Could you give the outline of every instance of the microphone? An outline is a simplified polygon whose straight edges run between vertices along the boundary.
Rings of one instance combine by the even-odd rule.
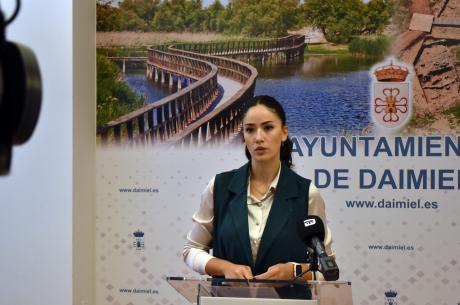
[[[301,238],[306,244],[307,246],[312,248],[318,257],[320,266],[319,271],[323,274],[325,281],[333,281],[338,280],[339,276],[339,269],[333,257],[327,255],[323,243],[325,235],[325,231],[323,222],[320,217],[311,215],[305,218],[299,223],[298,232]]]

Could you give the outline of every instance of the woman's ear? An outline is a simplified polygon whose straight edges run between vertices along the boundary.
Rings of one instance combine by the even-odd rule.
[[[285,124],[282,128],[283,138],[282,137],[283,141],[282,139],[283,142],[287,140],[288,136],[288,126],[286,125]]]

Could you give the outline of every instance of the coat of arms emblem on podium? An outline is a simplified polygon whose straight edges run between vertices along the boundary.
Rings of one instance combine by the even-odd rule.
[[[385,296],[386,302],[385,300],[385,305],[397,305],[396,298],[396,297],[398,293],[395,291],[390,290],[385,292]]]
[[[411,112],[411,85],[408,79],[410,73],[408,68],[403,66],[403,64],[397,63],[395,59],[391,58],[387,63],[376,64],[371,71],[373,76],[373,82],[371,91],[371,115],[375,124],[381,127],[391,129],[397,129],[403,126],[409,120]]]
[[[137,250],[144,250],[145,246],[144,239],[144,232],[138,230],[134,232],[133,235],[135,239],[133,242],[133,247]]]

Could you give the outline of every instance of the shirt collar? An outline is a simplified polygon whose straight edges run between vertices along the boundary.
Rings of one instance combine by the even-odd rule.
[[[248,204],[252,204],[261,202],[265,200],[276,192],[277,184],[278,184],[281,171],[281,161],[279,167],[279,168],[277,173],[270,185],[270,186],[267,192],[260,200],[251,195],[250,190],[250,178],[251,174],[249,170],[249,172],[247,185],[247,198],[251,200],[248,200]]]

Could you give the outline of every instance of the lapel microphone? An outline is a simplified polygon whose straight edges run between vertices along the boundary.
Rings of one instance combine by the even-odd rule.
[[[20,0],[16,0],[16,7],[14,12],[10,18],[5,20],[3,13],[0,8],[0,175],[7,175],[10,170],[13,145],[19,145],[25,143],[32,135],[37,123],[40,111],[42,98],[42,86],[40,72],[38,62],[32,50],[26,46],[6,40],[6,26],[10,24],[18,14],[20,7]]]

